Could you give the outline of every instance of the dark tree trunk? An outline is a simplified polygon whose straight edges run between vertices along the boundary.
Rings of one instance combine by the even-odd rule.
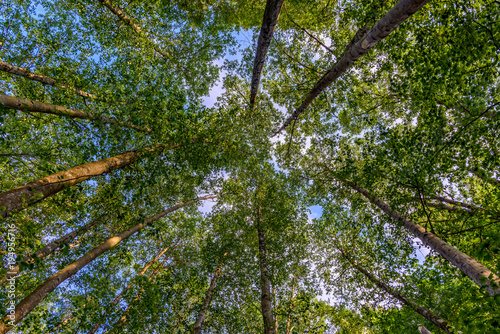
[[[258,40],[257,49],[254,61],[253,72],[250,91],[250,105],[252,106],[255,102],[259,86],[261,75],[267,54],[274,32],[284,0],[267,0],[261,28]]]

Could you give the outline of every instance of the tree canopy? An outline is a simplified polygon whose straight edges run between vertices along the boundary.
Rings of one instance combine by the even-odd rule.
[[[307,1],[291,0],[182,0],[158,1],[91,0],[3,0],[0,4],[0,245],[2,260],[0,268],[1,333],[453,333],[500,333],[500,2],[492,0]]]

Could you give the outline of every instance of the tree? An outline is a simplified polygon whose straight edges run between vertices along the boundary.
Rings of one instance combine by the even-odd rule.
[[[500,238],[499,95],[500,9],[498,1],[461,0],[453,3],[419,0],[344,2],[327,1],[183,0],[148,2],[113,0],[5,0],[0,5],[0,204],[2,264],[0,268],[1,332],[26,333],[418,333],[499,333]]]

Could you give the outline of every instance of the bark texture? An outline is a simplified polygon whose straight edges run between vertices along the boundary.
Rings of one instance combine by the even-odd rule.
[[[421,334],[433,334],[423,326],[419,326],[418,329],[419,330]]]
[[[259,262],[261,274],[260,280],[261,294],[261,309],[263,318],[264,326],[264,334],[276,334],[274,330],[274,318],[272,312],[271,294],[270,283],[268,276],[267,260],[266,255],[265,239],[264,232],[262,227],[261,214],[261,210],[259,206],[258,215],[258,223],[257,227],[258,231],[259,251]]]
[[[425,5],[430,0],[400,0],[397,4],[366,33],[366,35],[354,44],[333,67],[332,69],[325,73],[308,94],[301,104],[286,120],[282,126],[274,135],[277,135],[299,116],[312,102],[322,92],[337,79],[358,59],[372,48],[380,41],[387,36],[403,22]]]
[[[0,216],[6,218],[10,212],[17,212],[65,189],[79,183],[96,176],[111,172],[130,164],[140,158],[144,151],[154,152],[158,152],[166,147],[162,144],[154,147],[144,149],[131,151],[112,157],[74,167],[67,170],[56,173],[0,194]],[[169,148],[179,147],[181,145],[174,145]]]
[[[110,1],[108,0],[99,0],[99,2],[103,4],[106,7],[123,22],[134,30],[137,34],[141,34],[142,32],[142,28],[136,25],[132,20],[132,19],[125,14],[116,6]]]
[[[196,320],[193,333],[196,334],[200,334],[202,330],[203,323],[207,314],[208,308],[211,303],[212,296],[219,276],[222,268],[224,258],[227,254],[227,252],[223,254],[223,258],[220,262],[212,278],[210,283],[209,288],[206,293],[205,299],[201,310],[198,315],[197,320]]]
[[[62,106],[41,102],[26,99],[17,97],[0,94],[0,103],[2,104],[7,108],[32,113],[38,113],[51,114],[55,115],[101,122],[105,124],[117,125],[141,131],[151,132],[151,128],[137,126],[129,122],[116,120],[112,118],[104,116],[98,116],[81,110],[71,109]]]
[[[263,68],[269,47],[273,37],[274,32],[284,0],[267,0],[261,28],[258,40],[257,49],[254,61],[253,72],[251,83],[250,96],[250,105],[253,105],[255,102],[259,86],[260,79]]]
[[[100,321],[90,330],[88,334],[95,334],[99,329],[102,325],[103,320],[105,319],[108,314],[108,311],[114,306],[118,304],[123,297],[124,293],[130,288],[133,286],[134,282],[133,281],[128,284],[118,296],[111,302],[111,306],[109,307],[107,311],[105,311],[101,318],[101,321]],[[164,255],[170,248],[170,246],[164,249],[154,258],[148,263],[143,268],[139,273],[137,276],[141,276],[145,274],[145,273],[151,266],[152,265],[158,261],[160,257]]]
[[[39,303],[45,299],[47,295],[57,288],[64,281],[75,274],[89,263],[124,240],[141,230],[149,224],[172,212],[189,205],[197,201],[219,197],[219,195],[210,195],[202,197],[180,204],[174,206],[150,217],[144,221],[113,237],[102,243],[74,262],[64,268],[55,274],[40,285],[17,305],[15,309],[15,323],[19,322],[35,308]],[[8,324],[10,319],[5,314],[0,325],[0,334],[6,333],[14,327]]]
[[[379,279],[373,274],[357,263],[350,258],[345,251],[340,248],[338,248],[343,256],[355,269],[361,273],[382,290],[386,292],[404,304],[412,308],[416,312],[424,317],[446,332],[451,334],[452,329],[445,320],[437,316],[427,309],[418,305],[418,304],[411,300],[407,298],[391,287],[383,282]]]
[[[486,284],[486,290],[492,295],[500,294],[500,278],[480,263],[447,243],[421,226],[408,219],[404,218],[400,213],[391,209],[389,205],[380,199],[372,195],[366,190],[349,181],[345,181],[350,187],[361,194],[387,214],[394,220],[400,222],[404,228],[421,240],[427,246],[439,254],[459,269],[480,287]]]
[[[31,80],[39,82],[43,84],[71,90],[75,92],[77,95],[88,98],[98,98],[94,95],[89,93],[75,88],[63,83],[61,83],[52,78],[37,74],[31,72],[24,68],[19,67],[0,61],[0,71],[1,71],[24,77]]]
[[[25,258],[18,262],[12,267],[8,268],[8,270],[4,277],[0,280],[0,285],[4,284],[7,280],[19,274],[20,270],[20,264],[23,262],[33,262],[33,258],[37,258],[42,259],[47,257],[63,245],[68,243],[72,241],[73,239],[91,229],[98,224],[102,223],[102,219],[96,219],[79,228],[48,244],[44,247],[39,250],[34,254],[26,256]]]

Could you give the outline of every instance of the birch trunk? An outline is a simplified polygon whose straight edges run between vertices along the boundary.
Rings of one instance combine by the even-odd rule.
[[[76,261],[62,269],[44,282],[18,304],[15,309],[14,319],[14,323],[18,323],[36,307],[40,302],[44,300],[47,295],[57,288],[60,284],[83,268],[89,263],[104,253],[117,245],[122,241],[127,239],[134,234],[141,230],[149,224],[168,214],[197,201],[219,197],[219,195],[209,195],[177,205],[150,217],[143,222],[136,225],[114,237],[109,239],[93,249]],[[0,324],[0,334],[6,333],[14,327],[9,324],[10,318],[6,314]]]
[[[68,243],[75,238],[80,235],[91,229],[98,224],[102,223],[102,219],[96,219],[73,231],[54,241],[48,244],[44,247],[39,250],[34,254],[26,256],[25,258],[19,261],[12,267],[8,268],[8,270],[4,277],[0,280],[0,285],[4,284],[7,280],[18,275],[20,272],[20,264],[23,262],[31,262],[34,257],[41,259],[46,258],[56,250],[63,245]]]
[[[215,287],[217,281],[221,271],[224,257],[227,255],[227,251],[223,256],[223,258],[220,262],[212,278],[210,283],[209,288],[206,293],[205,299],[201,310],[198,315],[197,320],[196,320],[193,333],[196,334],[200,334],[202,330],[202,326],[206,316],[208,309],[209,305],[211,304],[211,300]]]
[[[259,86],[260,79],[263,68],[269,47],[273,37],[274,32],[284,0],[267,0],[261,28],[258,40],[257,49],[254,61],[250,93],[250,105],[252,106],[255,102]]]
[[[84,119],[101,122],[106,124],[117,125],[145,132],[151,132],[151,129],[147,127],[140,127],[126,121],[119,121],[108,117],[95,115],[81,110],[71,109],[62,106],[41,102],[0,94],[0,103],[4,105],[6,108],[32,113],[37,113],[50,114],[73,118]]]
[[[67,89],[74,91],[77,95],[88,98],[97,98],[96,96],[87,92],[77,89],[66,84],[57,82],[56,80],[42,75],[36,74],[31,72],[26,69],[19,67],[0,61],[0,71],[1,71],[24,77],[31,80],[39,82],[43,84],[62,88]]]
[[[261,307],[264,325],[264,334],[276,334],[274,330],[274,320],[272,312],[271,293],[270,286],[270,282],[268,278],[268,272],[266,255],[265,240],[264,232],[262,228],[261,213],[261,209],[259,206],[258,213],[258,222],[257,227],[258,231],[259,251],[259,262],[261,274],[260,280],[261,294]]]
[[[337,246],[337,247],[343,256],[354,268],[365,276],[378,287],[389,294],[393,297],[411,308],[416,312],[424,317],[446,332],[451,334],[452,329],[445,320],[437,316],[430,311],[425,308],[420,306],[413,301],[407,298],[398,292],[388,285],[383,282],[374,275],[360,265],[354,261],[348,256],[346,252]]]
[[[277,135],[299,116],[312,102],[318,96],[329,86],[343,74],[358,59],[372,48],[380,41],[387,36],[403,22],[425,5],[430,0],[400,0],[389,12],[374,25],[372,29],[367,32],[365,36],[355,43],[334,66],[332,69],[325,73],[308,94],[301,104],[284,123],[280,129],[274,134]]]
[[[387,214],[394,220],[400,222],[404,228],[421,240],[424,244],[439,254],[460,270],[479,286],[486,285],[486,289],[492,296],[500,293],[500,278],[479,262],[458,250],[431,233],[421,226],[408,219],[404,218],[401,214],[391,209],[389,205],[380,199],[372,195],[366,190],[349,181],[344,181],[353,189],[361,194]]]
[[[0,194],[0,216],[6,218],[10,212],[14,213],[22,210],[30,206],[67,188],[82,182],[93,177],[119,169],[131,164],[141,157],[145,151],[157,153],[166,148],[165,144],[153,147],[131,151],[112,157],[74,167],[67,170],[56,173]],[[172,145],[170,149],[179,147],[181,145]]]

